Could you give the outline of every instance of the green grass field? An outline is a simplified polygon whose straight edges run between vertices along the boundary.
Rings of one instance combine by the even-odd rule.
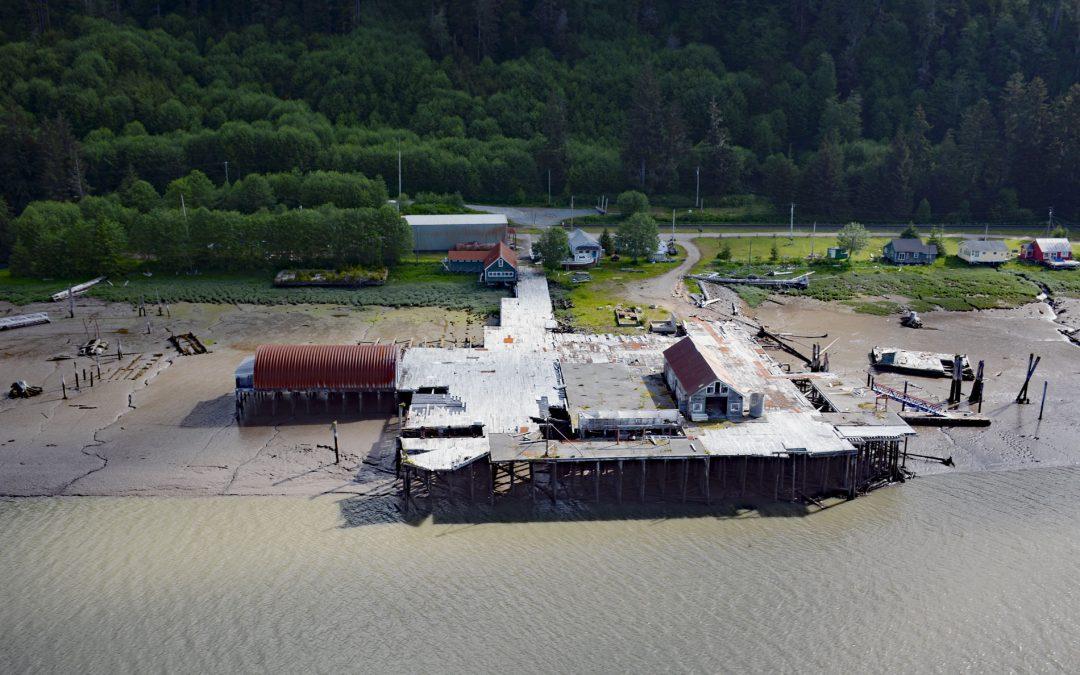
[[[1058,295],[1080,297],[1080,273],[1065,271],[1056,272],[1014,261],[997,268],[973,267],[956,257],[960,239],[945,240],[945,254],[932,265],[899,267],[877,261],[887,238],[873,236],[868,247],[849,264],[822,261],[811,266],[805,261],[812,248],[817,255],[835,243],[831,238],[787,237],[764,237],[696,238],[694,242],[702,252],[702,259],[694,272],[723,271],[733,274],[764,273],[780,265],[793,267],[797,272],[814,270],[810,288],[804,291],[787,291],[793,295],[803,295],[826,301],[841,301],[854,307],[857,312],[884,315],[899,312],[906,306],[919,311],[937,309],[962,310],[1015,307],[1030,301],[1040,292],[1039,282]],[[737,290],[754,307],[762,301],[760,291]],[[731,247],[732,259],[727,262],[717,260],[716,255],[725,243]],[[780,259],[775,263],[769,261],[774,242]],[[1015,250],[1021,239],[1008,239],[1006,244]]]
[[[679,262],[658,263],[605,260],[600,266],[588,270],[593,280],[576,285],[570,281],[571,273],[563,271],[551,272],[548,277],[553,283],[553,293],[557,315],[572,322],[576,328],[596,332],[638,332],[634,327],[616,327],[614,319],[614,307],[620,304],[626,306],[632,304],[625,297],[625,285],[656,277],[678,266]],[[646,326],[648,321],[668,318],[662,309],[652,310],[646,306],[641,307]],[[569,300],[573,305],[567,309],[558,308],[559,300]],[[680,259],[686,252],[680,249]]]
[[[111,279],[112,285],[102,283],[89,291],[87,296],[115,302],[190,302],[264,304],[268,305],[318,303],[360,306],[428,306],[467,310],[479,314],[490,314],[498,311],[500,299],[508,294],[506,290],[481,287],[472,275],[452,274],[443,271],[441,264],[442,255],[425,255],[407,260],[391,271],[387,284],[357,289],[337,288],[275,288],[272,284],[273,274],[155,275],[151,277],[135,274],[126,279]],[[12,278],[7,270],[0,270],[0,300],[23,304],[48,300],[51,294],[85,280],[31,280]]]

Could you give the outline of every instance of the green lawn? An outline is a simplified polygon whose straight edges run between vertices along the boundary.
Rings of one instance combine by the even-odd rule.
[[[624,259],[616,262],[604,260],[600,266],[587,270],[593,280],[579,284],[570,282],[571,272],[561,271],[549,273],[557,314],[561,318],[570,320],[576,328],[596,332],[639,332],[635,327],[616,327],[614,319],[614,307],[618,305],[629,306],[624,290],[626,284],[656,277],[678,266],[679,262],[655,263],[640,261],[636,263]],[[646,327],[649,320],[667,319],[667,313],[661,309],[652,310],[646,306],[641,308]],[[559,308],[560,300],[569,300],[573,305],[569,308]],[[686,254],[680,248],[680,258]]]
[[[763,274],[779,265],[792,266],[797,272],[814,270],[810,288],[804,291],[787,291],[794,295],[803,295],[827,301],[841,301],[852,306],[859,312],[883,315],[899,312],[905,305],[920,312],[934,309],[963,310],[1018,306],[1032,300],[1040,291],[1035,282],[1045,283],[1055,294],[1080,297],[1080,274],[1066,271],[1056,272],[1014,261],[999,268],[973,267],[955,256],[960,240],[948,239],[945,243],[945,255],[929,266],[907,266],[902,268],[875,260],[888,239],[875,236],[850,265],[823,261],[810,266],[806,261],[811,247],[811,237],[781,237],[696,238],[694,242],[702,252],[702,260],[695,268],[694,272],[723,271],[733,274]],[[732,256],[731,262],[718,261],[715,256],[725,242],[731,246]],[[818,238],[813,241],[814,252],[819,254],[835,243],[832,239]],[[761,303],[760,291],[752,292],[737,288],[752,305]],[[774,241],[781,259],[776,264],[768,261]],[[1008,239],[1006,244],[1015,250],[1021,239]]]
[[[498,312],[500,299],[508,294],[505,290],[479,286],[473,275],[451,274],[443,271],[441,264],[442,255],[422,255],[405,261],[391,272],[386,285],[357,289],[335,288],[275,288],[272,284],[273,274],[242,274],[186,275],[156,274],[150,278],[136,273],[125,279],[111,279],[112,285],[102,283],[89,291],[88,296],[116,302],[186,302],[277,304],[321,303],[360,306],[374,305],[391,306],[429,306],[468,310],[482,315]],[[29,280],[12,278],[7,270],[0,270],[0,299],[19,304],[48,300],[51,294],[84,280]]]

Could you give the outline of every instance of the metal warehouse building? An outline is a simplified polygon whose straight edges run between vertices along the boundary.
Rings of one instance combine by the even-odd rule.
[[[279,402],[287,404],[294,413],[297,401],[303,402],[309,412],[313,399],[323,404],[324,410],[329,410],[332,399],[343,410],[392,409],[396,391],[399,349],[393,345],[261,345],[254,356],[244,360],[236,370],[236,399],[237,417],[242,419],[248,412],[256,412],[264,403],[269,403],[274,415]]]
[[[412,229],[414,252],[449,251],[459,244],[476,242],[481,244],[494,245],[507,239],[508,223],[506,216],[501,214],[455,214],[451,215],[406,215],[405,219]]]

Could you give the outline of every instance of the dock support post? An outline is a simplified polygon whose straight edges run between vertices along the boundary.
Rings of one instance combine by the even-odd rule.
[[[496,490],[497,464],[489,463],[489,505],[494,506]]]
[[[558,485],[558,477],[557,473],[558,469],[558,464],[555,462],[549,462],[549,466],[551,479],[551,499],[553,504],[555,504],[557,499]]]
[[[509,463],[510,485],[509,485],[511,492],[514,486],[515,476],[515,465],[513,461],[510,461]]]
[[[528,466],[530,486],[530,496],[531,500],[535,505],[536,497],[536,492],[535,469],[533,462],[529,462]]]
[[[688,459],[683,458],[683,467],[681,485],[682,498],[681,500],[684,505],[686,503],[688,482],[689,464]]]
[[[618,479],[617,490],[618,493],[617,498],[619,504],[622,505],[623,493],[623,481],[624,475],[623,464],[623,460],[619,459],[617,462]]]
[[[710,460],[707,455],[704,459],[704,490],[706,505],[711,505],[710,476]]]
[[[646,490],[646,460],[642,459],[640,463],[641,465],[641,474],[640,495],[640,499],[641,503],[645,504]]]
[[[593,489],[594,493],[593,497],[596,501],[596,503],[600,503],[600,463],[597,459],[596,466],[596,472],[593,478]]]
[[[476,463],[472,462],[469,466],[469,497],[470,503],[475,503],[475,467]]]
[[[666,495],[667,471],[667,467],[668,461],[665,457],[660,464],[660,477],[659,481],[661,498]]]

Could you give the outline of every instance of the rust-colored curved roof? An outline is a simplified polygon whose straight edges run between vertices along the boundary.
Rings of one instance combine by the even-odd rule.
[[[370,391],[395,389],[398,349],[393,345],[261,345],[256,350],[254,370],[254,388],[266,390],[303,390]]]

